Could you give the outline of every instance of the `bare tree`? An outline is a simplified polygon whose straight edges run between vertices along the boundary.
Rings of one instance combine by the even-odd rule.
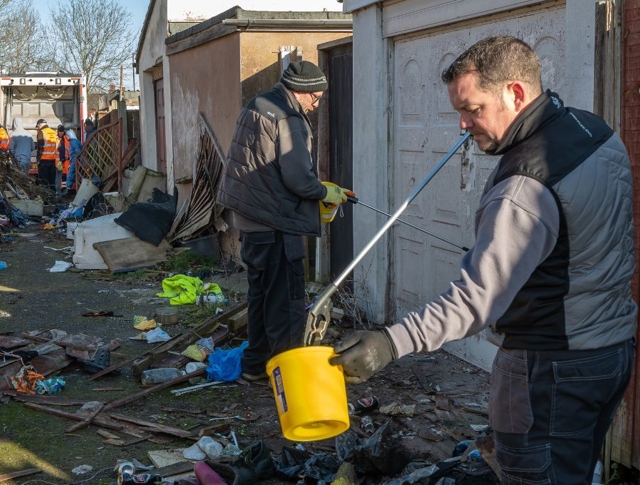
[[[131,16],[127,10],[113,0],[67,0],[57,2],[51,13],[51,20],[48,30],[51,34],[51,41],[55,54],[54,60],[57,70],[85,74],[89,92],[104,90],[109,83],[119,78],[120,66],[128,62],[131,54],[135,50],[136,34],[131,31]]]
[[[39,15],[29,0],[0,0],[0,45],[2,45],[2,56],[0,56],[0,70],[7,72],[19,72],[31,70],[40,70],[51,69],[50,56],[47,55],[47,48],[43,49],[41,40],[43,31]]]

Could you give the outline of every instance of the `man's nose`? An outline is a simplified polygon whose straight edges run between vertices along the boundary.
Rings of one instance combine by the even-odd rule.
[[[463,130],[467,130],[474,125],[470,117],[466,116],[463,114],[460,115],[460,120],[459,125],[462,131]]]

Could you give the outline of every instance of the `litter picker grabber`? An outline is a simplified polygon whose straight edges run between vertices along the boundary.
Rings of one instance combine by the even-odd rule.
[[[453,246],[466,252],[469,251],[469,247],[461,246],[447,239],[432,233],[412,224],[400,219],[396,219],[396,221],[421,232]],[[354,204],[358,204],[388,217],[392,217],[392,215],[374,207],[366,204],[361,201],[356,197],[347,196],[347,200]]]
[[[396,211],[353,260],[337,278],[325,288],[309,311],[304,336],[304,346],[313,345],[317,342],[320,343],[328,327],[330,320],[331,303],[330,298],[336,292],[338,287],[390,227],[394,224],[401,214],[415,198],[464,143],[471,136],[469,132],[465,132],[444,157],[438,163],[412,192]]]

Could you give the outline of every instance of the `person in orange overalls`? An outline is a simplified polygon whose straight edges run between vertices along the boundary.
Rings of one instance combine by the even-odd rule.
[[[56,163],[56,176],[55,189],[57,198],[61,197],[62,193],[62,181],[66,176],[68,174],[70,162],[70,142],[69,138],[66,134],[64,125],[59,125],[57,128],[57,151],[58,157]]]

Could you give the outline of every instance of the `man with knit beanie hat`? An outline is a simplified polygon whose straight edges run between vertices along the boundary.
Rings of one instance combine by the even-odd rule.
[[[312,129],[307,113],[316,109],[328,85],[326,77],[318,66],[306,60],[289,63],[278,83],[270,91],[254,97],[240,113],[229,151],[217,201],[228,210],[229,222],[240,231],[242,261],[247,265],[248,291],[248,347],[244,350],[242,362],[243,378],[250,381],[266,379],[266,362],[275,355],[303,345],[305,318],[305,283],[304,266],[305,248],[302,236],[321,236],[319,201],[329,204],[343,204],[352,192],[343,188],[326,186],[318,180],[316,165],[312,157]]]

